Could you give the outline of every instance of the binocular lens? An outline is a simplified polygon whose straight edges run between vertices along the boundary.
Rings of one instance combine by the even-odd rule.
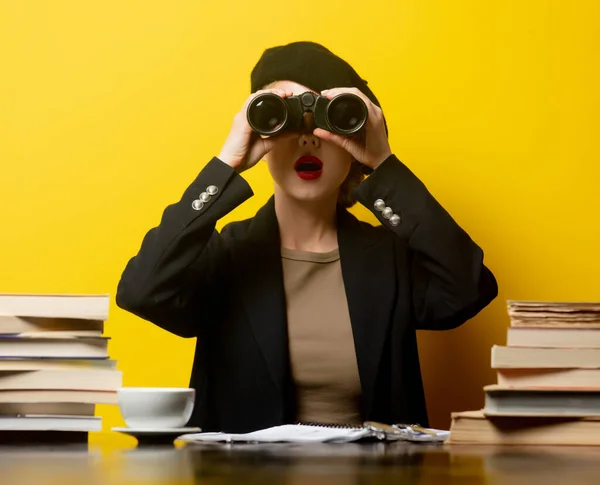
[[[329,123],[338,131],[350,133],[357,131],[362,127],[366,120],[367,115],[366,108],[361,99],[355,96],[346,96],[342,95],[331,101],[328,110]]]
[[[344,136],[357,132],[365,125],[368,115],[367,107],[363,100],[357,95],[346,93],[334,97],[331,101],[326,98],[309,92],[286,99],[271,93],[263,93],[255,97],[251,102],[247,111],[247,119],[252,129],[260,134],[269,136],[277,134],[286,129],[292,130],[309,129],[305,126],[304,117],[305,113],[312,113],[314,123],[317,127],[335,132]]]
[[[285,123],[287,116],[287,112],[286,107],[282,98],[276,95],[271,95],[267,94],[256,98],[252,103],[248,111],[249,115],[249,122],[252,128],[263,134],[270,134],[275,132]]]

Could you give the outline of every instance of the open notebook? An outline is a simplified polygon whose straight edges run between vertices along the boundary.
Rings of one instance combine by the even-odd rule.
[[[277,426],[242,434],[234,434],[215,432],[196,433],[183,435],[177,439],[187,442],[215,442],[292,443],[344,443],[365,440],[397,441],[399,440],[425,442],[444,442],[449,436],[449,431],[438,430],[429,428],[421,428],[417,426],[398,425],[390,426],[377,423],[365,423],[365,425],[356,427],[312,424],[290,424]]]

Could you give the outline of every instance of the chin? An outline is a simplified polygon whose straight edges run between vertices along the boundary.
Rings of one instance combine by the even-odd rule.
[[[329,198],[323,194],[290,194],[293,198],[299,202],[303,202],[310,203],[325,201]]]
[[[297,183],[290,186],[280,186],[281,190],[289,197],[300,202],[313,202],[329,200],[333,197],[337,198],[337,190],[325,187],[323,185],[316,183],[312,183],[309,185],[299,186]]]

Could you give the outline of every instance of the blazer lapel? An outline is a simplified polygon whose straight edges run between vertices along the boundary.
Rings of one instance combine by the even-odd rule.
[[[375,385],[386,338],[392,319],[397,291],[394,261],[389,258],[393,254],[392,239],[361,222],[343,208],[338,213],[338,239],[343,277],[349,310],[361,383],[367,415],[372,408],[374,399]]]
[[[273,381],[281,391],[289,370],[287,323],[287,319],[280,245],[279,230],[274,208],[274,201],[272,197],[257,213],[251,223],[248,235],[249,244],[244,246],[235,267],[240,267],[239,276],[241,285],[241,298],[257,344],[263,355]]]

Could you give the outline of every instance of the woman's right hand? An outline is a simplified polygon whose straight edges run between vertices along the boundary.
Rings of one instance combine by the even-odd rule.
[[[267,93],[276,94],[284,98],[292,95],[292,92],[279,89],[265,89],[253,93],[248,97],[241,110],[235,115],[231,129],[218,157],[222,161],[230,166],[240,173],[256,165],[274,146],[275,141],[282,138],[292,136],[290,132],[264,138],[252,130],[247,120],[247,109],[251,101],[260,94]]]

